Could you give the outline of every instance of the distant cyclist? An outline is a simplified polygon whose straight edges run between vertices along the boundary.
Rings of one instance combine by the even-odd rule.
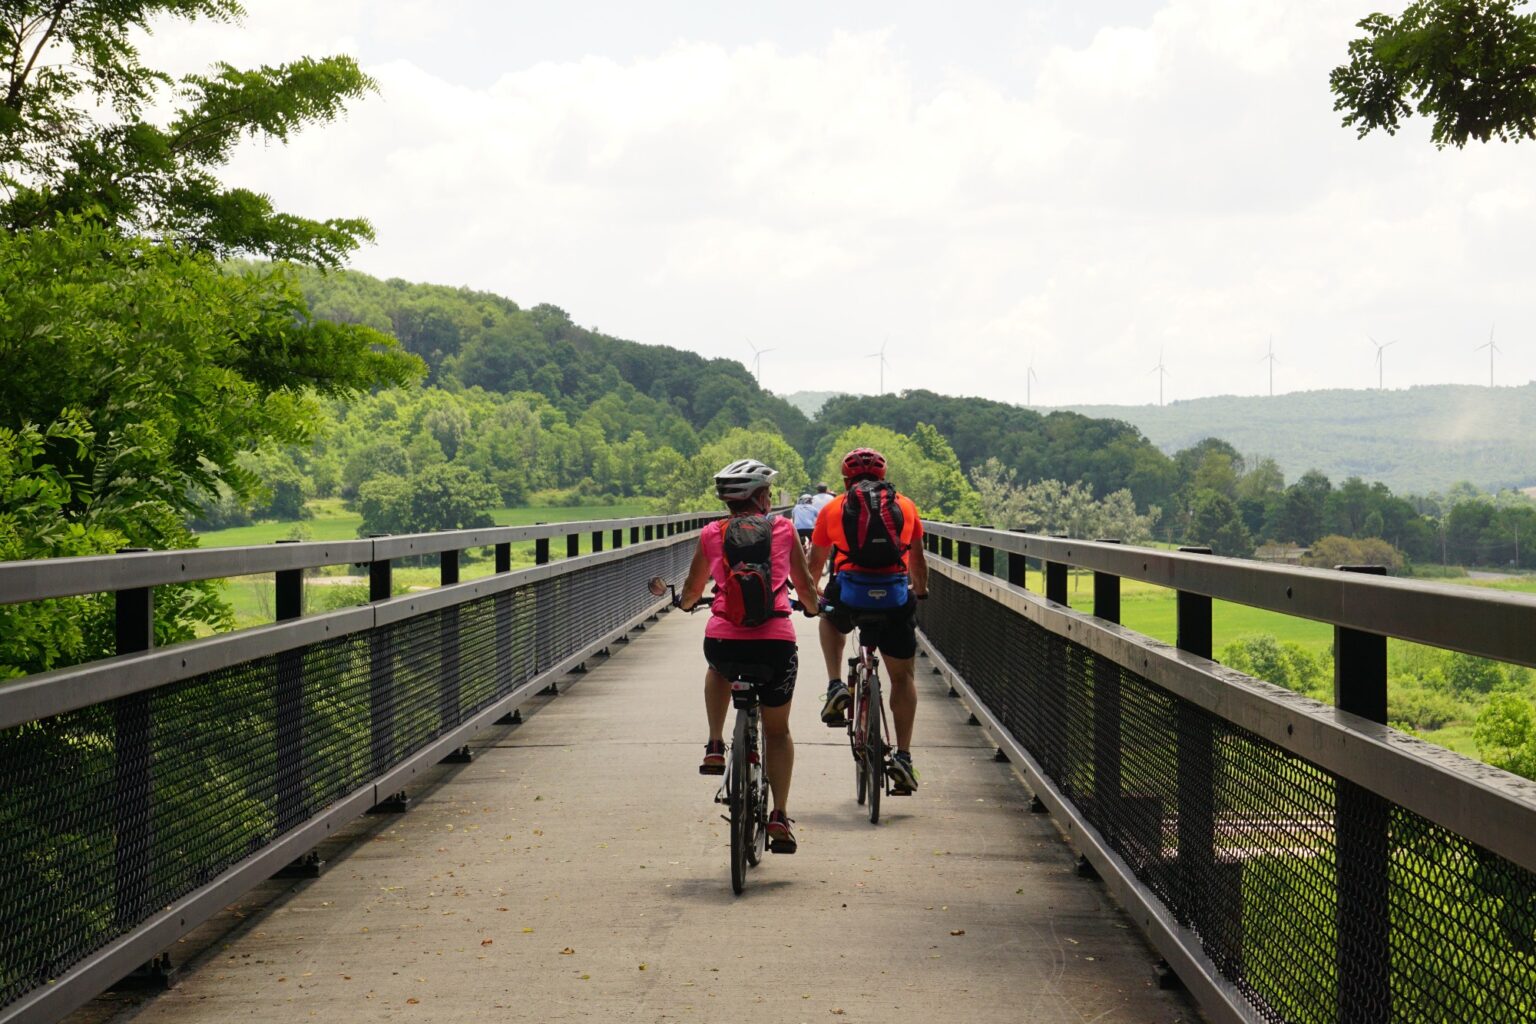
[[[691,611],[701,603],[706,585],[714,582],[710,619],[705,630],[704,653],[709,666],[705,679],[705,702],[709,734],[700,773],[723,774],[725,767],[724,725],[732,700],[729,679],[715,666],[762,665],[767,682],[758,689],[765,742],[766,770],[774,806],[768,821],[769,848],[778,853],[795,853],[796,842],[786,808],[793,771],[794,747],[788,720],[798,667],[796,635],[791,622],[787,583],[792,580],[808,611],[817,607],[816,590],[791,520],[767,514],[772,506],[770,484],[778,472],[754,459],[742,459],[729,464],[714,476],[716,492],[730,510],[729,517],[703,529],[679,600],[680,608]]]
[[[886,461],[879,452],[865,447],[848,452],[842,463],[845,493],[829,502],[819,514],[813,532],[809,571],[816,578],[830,555],[833,575],[822,598],[829,609],[819,629],[829,681],[821,718],[830,726],[843,725],[850,693],[841,676],[846,635],[856,628],[882,653],[890,675],[890,702],[897,745],[891,764],[896,784],[911,791],[918,787],[918,774],[912,763],[911,743],[917,700],[914,674],[916,601],[927,596],[928,573],[921,543],[923,528],[915,504],[885,481]]]
[[[812,495],[808,493],[800,495],[791,512],[791,518],[797,534],[800,538],[802,549],[808,549],[816,519],[818,510],[814,504]]]
[[[818,483],[815,489],[816,493],[812,497],[812,503],[818,513],[835,498],[826,483]]]

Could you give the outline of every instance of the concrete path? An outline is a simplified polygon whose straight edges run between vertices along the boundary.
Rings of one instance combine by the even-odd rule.
[[[797,761],[791,806],[801,848],[795,856],[767,856],[739,898],[729,891],[726,826],[711,800],[717,783],[695,773],[703,742],[701,617],[671,613],[519,725],[485,734],[472,764],[450,769],[400,817],[369,819],[318,879],[284,889],[197,955],[173,991],[114,1013],[137,1022],[323,1021],[532,1021],[991,1022],[1192,1022],[1200,1019],[1184,997],[1156,989],[1152,953],[1096,884],[1075,877],[1073,857],[1046,816],[1029,814],[1027,791],[931,675],[923,674],[916,748],[923,786],[912,798],[886,798],[881,826],[871,826],[853,799],[852,765],[843,734],[822,727],[816,716],[822,682],[813,624],[798,617],[804,670],[794,713]]]

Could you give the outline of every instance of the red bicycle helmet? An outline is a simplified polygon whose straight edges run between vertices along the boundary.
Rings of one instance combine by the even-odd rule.
[[[886,474],[886,459],[877,451],[870,448],[857,448],[846,454],[842,461],[842,472],[845,482],[860,477],[872,477],[883,481]]]

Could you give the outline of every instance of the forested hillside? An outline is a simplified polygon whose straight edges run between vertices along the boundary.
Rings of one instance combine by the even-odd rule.
[[[1085,482],[1101,495],[1124,488],[1131,490],[1140,506],[1165,505],[1180,483],[1173,463],[1129,423],[1109,418],[1094,419],[1071,412],[1056,412],[1046,415],[1022,407],[975,397],[942,396],[922,389],[895,395],[867,396],[840,395],[827,400],[817,419],[824,439],[829,439],[843,428],[865,422],[908,434],[920,423],[930,423],[949,439],[967,472],[994,457],[1024,480],[1052,479]]]
[[[1536,484],[1536,382],[1517,387],[1489,387],[1462,385],[1419,386],[1401,390],[1324,390],[1273,396],[1223,396],[1175,402],[1165,406],[1072,406],[1071,410],[1087,416],[1117,418],[1134,425],[1164,451],[1171,453],[1211,436],[1223,438],[1247,456],[1272,457],[1289,477],[1315,468],[1334,478],[1353,476],[1384,483],[1398,493],[1442,492],[1458,481],[1467,481],[1487,491]]]
[[[337,322],[365,324],[395,335],[405,350],[421,357],[428,364],[428,384],[456,383],[500,393],[529,392],[540,394],[568,415],[576,415],[600,399],[617,397],[628,412],[657,425],[676,414],[695,430],[714,434],[730,427],[769,421],[798,449],[809,442],[810,421],[795,406],[759,388],[747,369],[735,360],[711,359],[670,347],[626,341],[575,325],[565,311],[546,303],[524,309],[508,298],[468,289],[378,279],[356,272],[300,271],[300,283],[316,317]]]

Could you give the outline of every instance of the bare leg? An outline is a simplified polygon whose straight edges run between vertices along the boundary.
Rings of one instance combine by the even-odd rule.
[[[774,809],[787,814],[787,800],[793,772],[794,746],[789,723],[790,702],[780,707],[772,708],[764,706],[760,707],[765,742],[766,768]]]
[[[889,701],[896,734],[896,749],[910,752],[912,735],[917,705],[917,694],[914,671],[914,658],[898,659],[887,656],[884,661],[888,671],[890,686]]]
[[[731,692],[729,681],[722,675],[711,668],[706,673],[704,692],[710,742],[723,741],[723,732],[725,720],[731,704]]]
[[[827,679],[843,679],[843,662],[847,636],[838,631],[827,618],[822,617],[819,624],[819,634],[821,646],[827,670]]]

